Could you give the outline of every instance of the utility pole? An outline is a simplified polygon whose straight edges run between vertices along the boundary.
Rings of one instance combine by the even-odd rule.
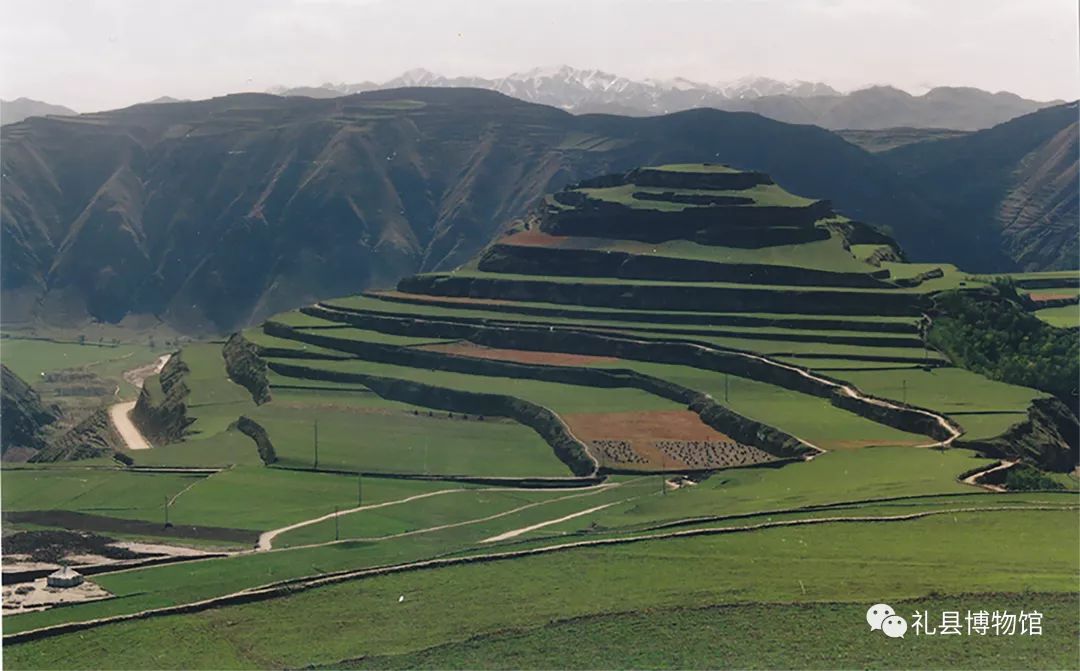
[[[724,385],[724,398],[726,404],[729,400],[729,375],[725,373],[724,380],[725,384]]]
[[[164,500],[165,505],[164,506],[164,517],[165,515],[164,525],[166,528],[170,526],[169,517],[169,506],[170,504],[168,495],[165,495]]]
[[[318,424],[317,420],[314,420],[314,456],[313,467],[316,471],[318,468]]]
[[[338,541],[340,539],[339,530],[339,507],[335,506],[334,524],[335,530],[335,541]]]

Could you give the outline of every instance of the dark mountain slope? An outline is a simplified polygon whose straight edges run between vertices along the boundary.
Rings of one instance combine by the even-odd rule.
[[[698,109],[660,117],[578,116],[483,90],[416,88],[371,92],[325,100],[244,94],[202,101],[146,105],[70,118],[36,118],[4,127],[2,205],[4,320],[38,319],[71,322],[88,316],[115,322],[130,314],[155,314],[182,329],[224,331],[297,304],[391,283],[411,272],[449,268],[468,259],[543,194],[588,175],[618,172],[643,164],[707,161],[767,172],[804,197],[832,197],[839,212],[891,228],[914,259],[952,261],[983,268],[1012,266],[993,235],[973,246],[968,217],[945,199],[929,205],[890,162],[911,171],[899,153],[885,161],[818,127],[786,125],[754,114]],[[955,180],[946,168],[928,179]]]
[[[39,395],[23,380],[5,365],[0,364],[0,429],[0,453],[5,453],[12,448],[21,448],[33,450],[43,449],[46,445],[45,429],[59,418],[60,413],[58,408],[44,406]]]
[[[971,232],[970,254],[958,254],[956,258],[971,268],[981,270],[1012,266],[1027,270],[1076,268],[1078,263],[1078,201],[1077,160],[1080,149],[1076,102],[1043,110],[967,136],[904,146],[882,154],[900,173],[914,180],[929,200],[953,221],[969,222]]]
[[[225,330],[300,303],[393,282],[412,271],[448,268],[469,258],[544,193],[587,175],[618,171],[645,163],[720,160],[749,169],[767,170],[799,193],[811,197],[834,194],[841,212],[894,227],[915,253],[931,251],[919,241],[938,220],[879,160],[821,128],[786,125],[751,114],[696,110],[660,117],[577,116],[485,91],[466,89],[400,89],[325,100],[246,94],[204,101],[146,105],[69,119],[37,118],[3,128],[3,277],[6,320],[46,315],[51,319],[73,320],[87,315],[114,322],[131,313],[155,313],[181,328]]]

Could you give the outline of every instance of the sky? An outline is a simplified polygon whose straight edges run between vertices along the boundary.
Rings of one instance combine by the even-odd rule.
[[[1080,98],[1077,0],[110,0],[3,0],[0,4],[0,98],[24,96],[66,106],[82,112],[120,107],[163,96],[196,99],[235,92],[332,82],[384,81],[418,66],[446,75],[501,76],[539,66],[567,65],[600,69],[633,78],[686,78],[715,84],[751,75],[825,82],[842,91],[886,83],[918,94],[935,85],[973,86],[993,91],[1007,90],[1039,100]]]

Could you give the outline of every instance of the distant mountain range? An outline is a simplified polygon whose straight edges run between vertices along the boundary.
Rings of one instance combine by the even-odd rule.
[[[55,115],[70,116],[78,114],[73,110],[65,107],[23,97],[12,100],[0,100],[0,125],[19,122],[28,117],[35,116]]]
[[[447,77],[422,69],[415,69],[382,83],[330,84],[293,88],[277,87],[269,91],[274,94],[325,98],[377,90],[410,87],[468,87],[494,90],[525,101],[549,105],[575,113],[608,113],[633,116],[665,114],[695,108],[708,107],[729,111],[748,111],[788,123],[817,125],[825,128],[866,130],[905,127],[975,130],[989,127],[1062,101],[1044,102],[1029,100],[1008,92],[993,93],[969,87],[939,87],[917,96],[889,86],[875,86],[844,94],[823,83],[801,81],[785,82],[763,77],[746,77],[729,83],[709,84],[681,78],[639,81],[598,70],[586,70],[561,66],[552,68],[538,68],[500,78]]]
[[[821,128],[777,122],[760,116],[705,109],[647,118],[606,115],[577,115],[477,89],[411,88],[319,100],[246,93],[201,101],[141,105],[77,117],[32,118],[2,127],[1,265],[3,320],[77,323],[88,316],[113,323],[130,316],[154,315],[186,331],[225,331],[314,300],[390,284],[414,271],[448,269],[470,258],[545,194],[580,179],[650,164],[711,161],[769,173],[792,192],[809,197],[830,197],[843,214],[890,228],[915,260],[952,261],[971,271],[1075,266],[1076,182],[1076,105],[1049,109],[988,130],[872,154]]]

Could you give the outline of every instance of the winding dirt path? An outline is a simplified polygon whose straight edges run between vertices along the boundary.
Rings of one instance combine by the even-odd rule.
[[[1002,460],[999,464],[990,468],[976,472],[963,479],[962,483],[996,492],[1005,492],[1006,488],[994,484],[978,482],[979,478],[994,472],[1008,469],[1016,465],[1019,462]]]
[[[429,492],[408,497],[374,504],[363,505],[338,511],[265,532],[260,535],[257,547],[259,551],[271,550],[274,538],[284,533],[332,519],[344,515],[406,503],[435,496],[464,491],[476,491],[468,489],[456,488]]]
[[[109,408],[109,414],[115,429],[124,441],[129,450],[144,450],[152,447],[130,419],[130,413],[137,401],[127,401],[115,404]]]
[[[144,450],[152,447],[130,419],[130,413],[135,406],[137,401],[126,401],[112,405],[109,409],[109,416],[114,426],[129,450]],[[161,356],[153,363],[123,372],[124,379],[138,389],[141,389],[146,378],[159,373],[171,357],[171,353]]]
[[[271,551],[274,538],[284,533],[349,514],[401,504],[434,496],[454,493],[479,492],[536,491],[528,488],[502,487],[488,488],[457,488],[434,491],[394,500],[360,506],[331,513],[265,532],[260,536],[256,551]],[[489,516],[394,534],[388,536],[371,538],[351,538],[342,540],[349,541],[361,540],[368,541],[378,541],[425,533],[492,520],[534,507],[568,499],[594,494],[604,490],[618,487],[626,483],[606,483],[584,488],[571,495],[535,502]],[[321,546],[344,541],[333,541],[329,543],[319,543],[289,548]]]
[[[527,549],[421,560],[393,565],[344,571],[285,580],[198,601],[81,621],[58,624],[5,635],[2,642],[6,645],[89,629],[114,623],[177,614],[198,612],[230,605],[270,599],[291,595],[301,591],[364,578],[450,566],[512,559],[561,552],[580,548],[624,544],[667,539],[751,532],[764,529],[838,523],[883,523],[911,521],[939,515],[1019,511],[1076,511],[1078,506],[1031,505],[1027,506],[992,506],[937,509],[899,515],[808,518],[766,522],[742,526],[713,527],[612,538],[585,540]]]
[[[850,383],[843,383],[815,374],[807,369],[777,361],[768,357],[734,349],[704,345],[697,342],[685,340],[652,339],[648,340],[617,336],[607,332],[599,332],[588,329],[551,326],[547,330],[558,330],[566,332],[581,332],[644,345],[660,343],[692,348],[702,352],[720,353],[757,361],[766,365],[795,373],[807,379],[831,388],[848,397],[885,408],[916,413],[930,418],[943,428],[948,435],[946,439],[923,444],[917,447],[947,447],[954,441],[961,436],[963,432],[942,415],[926,409],[896,403],[866,394]],[[793,436],[819,453],[825,453],[826,450],[798,436]],[[489,329],[511,332],[521,327],[499,326],[488,325]]]
[[[481,544],[493,543],[516,537],[531,531],[553,525],[599,511],[617,504],[630,500],[630,498],[612,502],[566,515],[562,517],[505,532],[480,541]]]

